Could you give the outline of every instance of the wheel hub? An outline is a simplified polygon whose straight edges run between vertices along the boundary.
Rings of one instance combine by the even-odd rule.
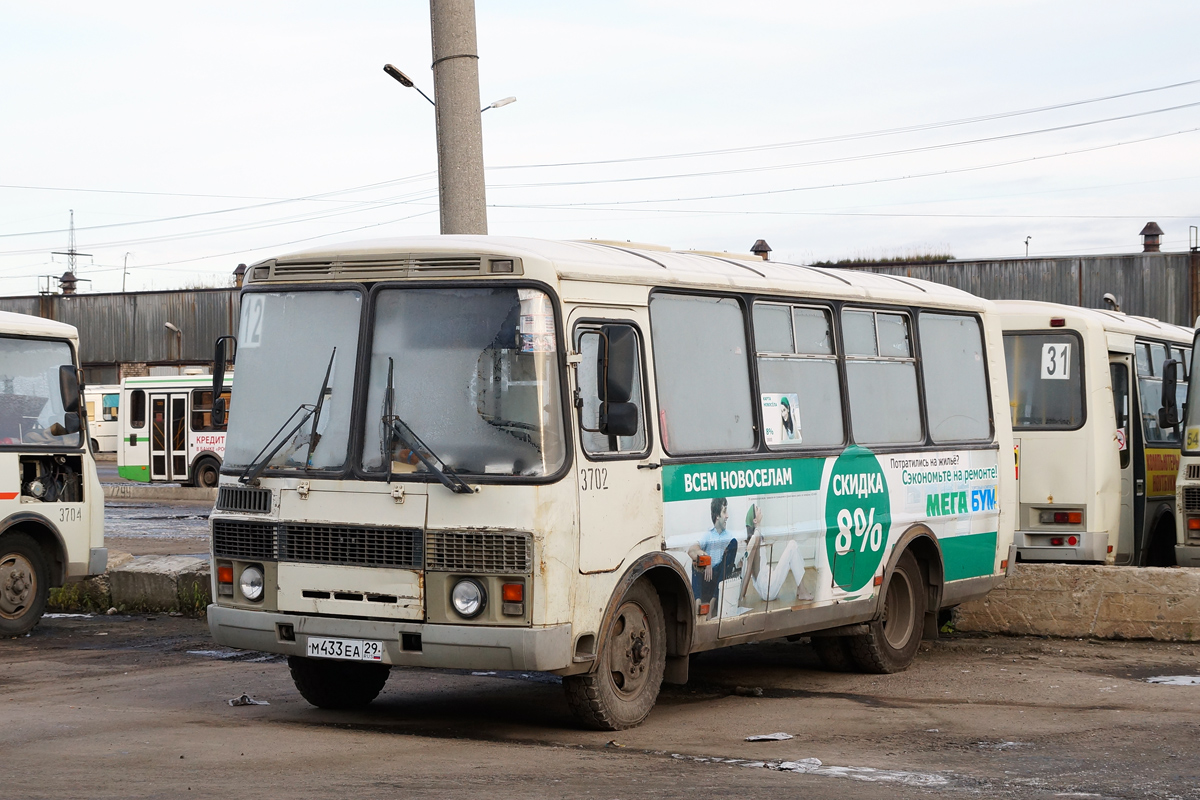
[[[644,611],[636,603],[628,603],[619,609],[614,625],[609,671],[614,684],[619,691],[626,694],[635,694],[646,680],[651,655],[649,625]]]
[[[36,588],[36,584],[32,564],[22,555],[10,555],[0,561],[0,616],[11,619],[19,617],[27,608]]]

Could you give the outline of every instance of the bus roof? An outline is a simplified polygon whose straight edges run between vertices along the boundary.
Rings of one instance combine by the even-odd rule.
[[[426,236],[375,240],[323,246],[259,262],[246,271],[248,282],[259,283],[266,278],[261,267],[270,267],[269,281],[381,280],[392,267],[411,277],[492,277],[484,271],[487,258],[521,258],[522,276],[554,284],[563,281],[587,281],[655,286],[674,286],[770,293],[778,292],[853,300],[871,300],[977,309],[986,309],[988,301],[949,286],[907,277],[766,261],[747,255],[674,250],[652,245],[603,241],[554,241],[529,238],[484,236]]]
[[[35,316],[0,311],[0,334],[10,334],[45,337],[63,338],[75,340],[79,337],[77,330],[74,326],[64,323]]]
[[[1090,309],[1077,306],[1039,301],[1019,300],[996,300],[995,306],[1002,319],[1002,327],[1006,327],[1003,318],[1045,318],[1046,324],[1037,327],[1048,327],[1049,317],[1059,317],[1079,323],[1098,325],[1107,332],[1143,337],[1191,343],[1194,333],[1193,329],[1154,319],[1101,309]]]

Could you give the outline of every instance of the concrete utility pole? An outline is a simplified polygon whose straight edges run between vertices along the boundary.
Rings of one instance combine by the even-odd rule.
[[[474,0],[430,0],[433,63],[439,172],[440,226],[441,234],[487,234],[487,224],[478,73],[478,60]]]

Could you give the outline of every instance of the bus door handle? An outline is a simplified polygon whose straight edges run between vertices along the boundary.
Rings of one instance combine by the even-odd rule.
[[[1135,482],[1135,492],[1138,497],[1142,496],[1146,493],[1144,487],[1145,483],[1144,479],[1137,479]]]
[[[637,467],[639,469],[648,469],[650,470],[659,469],[661,465],[656,462],[650,462],[643,464],[638,464]]]
[[[137,446],[137,438],[138,438],[136,433],[131,433],[129,436],[129,446]]]

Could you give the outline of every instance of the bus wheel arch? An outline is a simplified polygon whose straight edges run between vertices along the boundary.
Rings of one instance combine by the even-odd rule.
[[[67,560],[65,540],[62,535],[52,523],[39,515],[28,512],[20,512],[0,521],[0,542],[6,536],[13,534],[23,534],[33,540],[39,547],[48,569],[49,577],[49,587],[60,587],[66,582],[67,570]]]
[[[641,724],[653,707],[663,680],[685,681],[692,629],[690,585],[683,580],[678,563],[664,553],[654,553],[640,559],[627,571],[615,589],[602,620],[592,669],[584,674],[564,676],[563,684],[569,706],[577,718],[589,727],[604,730],[622,730]]]
[[[0,636],[20,636],[29,632],[39,621],[45,609],[51,582],[51,563],[41,542],[19,528],[6,530],[0,537]]]

